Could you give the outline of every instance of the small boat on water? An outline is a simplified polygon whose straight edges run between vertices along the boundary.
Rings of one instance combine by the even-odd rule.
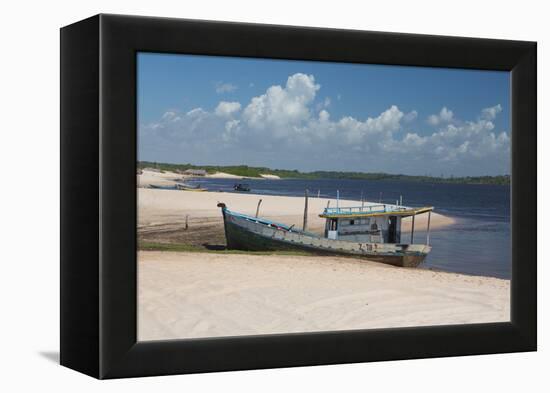
[[[250,186],[249,188],[248,184],[244,184],[238,183],[240,184],[235,184],[233,188],[235,191],[244,192],[249,192],[250,190]]]
[[[223,214],[225,234],[228,249],[234,249],[252,251],[304,251],[325,255],[332,254],[354,256],[402,267],[416,267],[423,261],[431,250],[429,243],[429,229],[432,207],[417,208],[387,204],[373,204],[356,207],[347,207],[325,208],[320,217],[326,219],[324,236],[265,219],[251,216],[229,210],[224,203],[217,203]],[[415,216],[428,213],[426,244],[413,244]],[[412,217],[412,226],[409,243],[401,243],[401,220],[406,217]]]

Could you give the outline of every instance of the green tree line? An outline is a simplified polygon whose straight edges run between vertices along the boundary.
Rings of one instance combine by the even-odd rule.
[[[282,178],[307,179],[342,179],[375,180],[410,181],[420,182],[443,183],[470,184],[487,184],[506,185],[510,184],[510,175],[488,176],[442,177],[426,176],[418,176],[398,174],[392,174],[380,172],[373,173],[363,172],[329,171],[321,171],[303,172],[296,170],[273,169],[265,167],[253,167],[245,165],[227,166],[217,166],[184,164],[161,163],[146,161],[141,161],[137,163],[139,169],[150,168],[154,168],[163,171],[181,172],[190,169],[204,169],[210,174],[221,172],[246,177],[258,177],[262,174],[276,175]]]

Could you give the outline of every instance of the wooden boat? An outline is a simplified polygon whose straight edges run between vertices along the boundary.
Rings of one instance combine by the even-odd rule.
[[[429,226],[432,207],[415,208],[396,205],[382,204],[357,207],[335,208],[327,208],[319,216],[326,219],[324,236],[319,235],[265,219],[251,216],[229,210],[224,203],[218,203],[223,215],[225,234],[228,249],[235,249],[253,251],[305,251],[317,254],[328,255],[328,254],[354,256],[402,267],[416,267],[423,261],[431,250],[429,243]],[[426,244],[413,244],[414,236],[414,223],[415,215],[428,213],[427,235]],[[401,219],[413,216],[410,243],[401,243]]]
[[[172,185],[163,186],[152,184],[149,185],[149,188],[153,189],[168,190],[174,190],[189,191],[200,192],[209,191],[205,188],[203,188],[199,186],[190,186],[185,184],[177,183],[176,184],[172,186]]]
[[[203,192],[208,190],[205,188],[203,188],[199,185],[195,186],[191,186],[187,184],[177,183],[176,182],[175,188],[178,190],[186,191]]]

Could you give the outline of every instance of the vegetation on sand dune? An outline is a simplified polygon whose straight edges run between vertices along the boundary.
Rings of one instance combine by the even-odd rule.
[[[442,177],[426,176],[415,176],[399,174],[335,171],[324,171],[302,172],[295,170],[274,169],[263,167],[251,167],[246,165],[230,166],[203,166],[188,164],[182,164],[160,163],[144,161],[138,163],[138,169],[155,168],[162,171],[182,172],[188,169],[204,169],[210,174],[218,172],[222,172],[238,176],[249,177],[259,177],[263,174],[275,175],[283,178],[306,179],[342,179],[406,181],[438,183],[477,184],[485,184],[506,185],[510,184],[510,175],[490,176]]]

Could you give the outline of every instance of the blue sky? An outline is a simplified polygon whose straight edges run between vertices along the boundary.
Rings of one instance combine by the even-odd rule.
[[[246,164],[288,169],[317,170],[381,171],[394,173],[443,175],[492,175],[509,173],[510,160],[509,145],[509,76],[506,72],[279,60],[140,53],[138,59],[138,159],[165,162],[204,164]]]

